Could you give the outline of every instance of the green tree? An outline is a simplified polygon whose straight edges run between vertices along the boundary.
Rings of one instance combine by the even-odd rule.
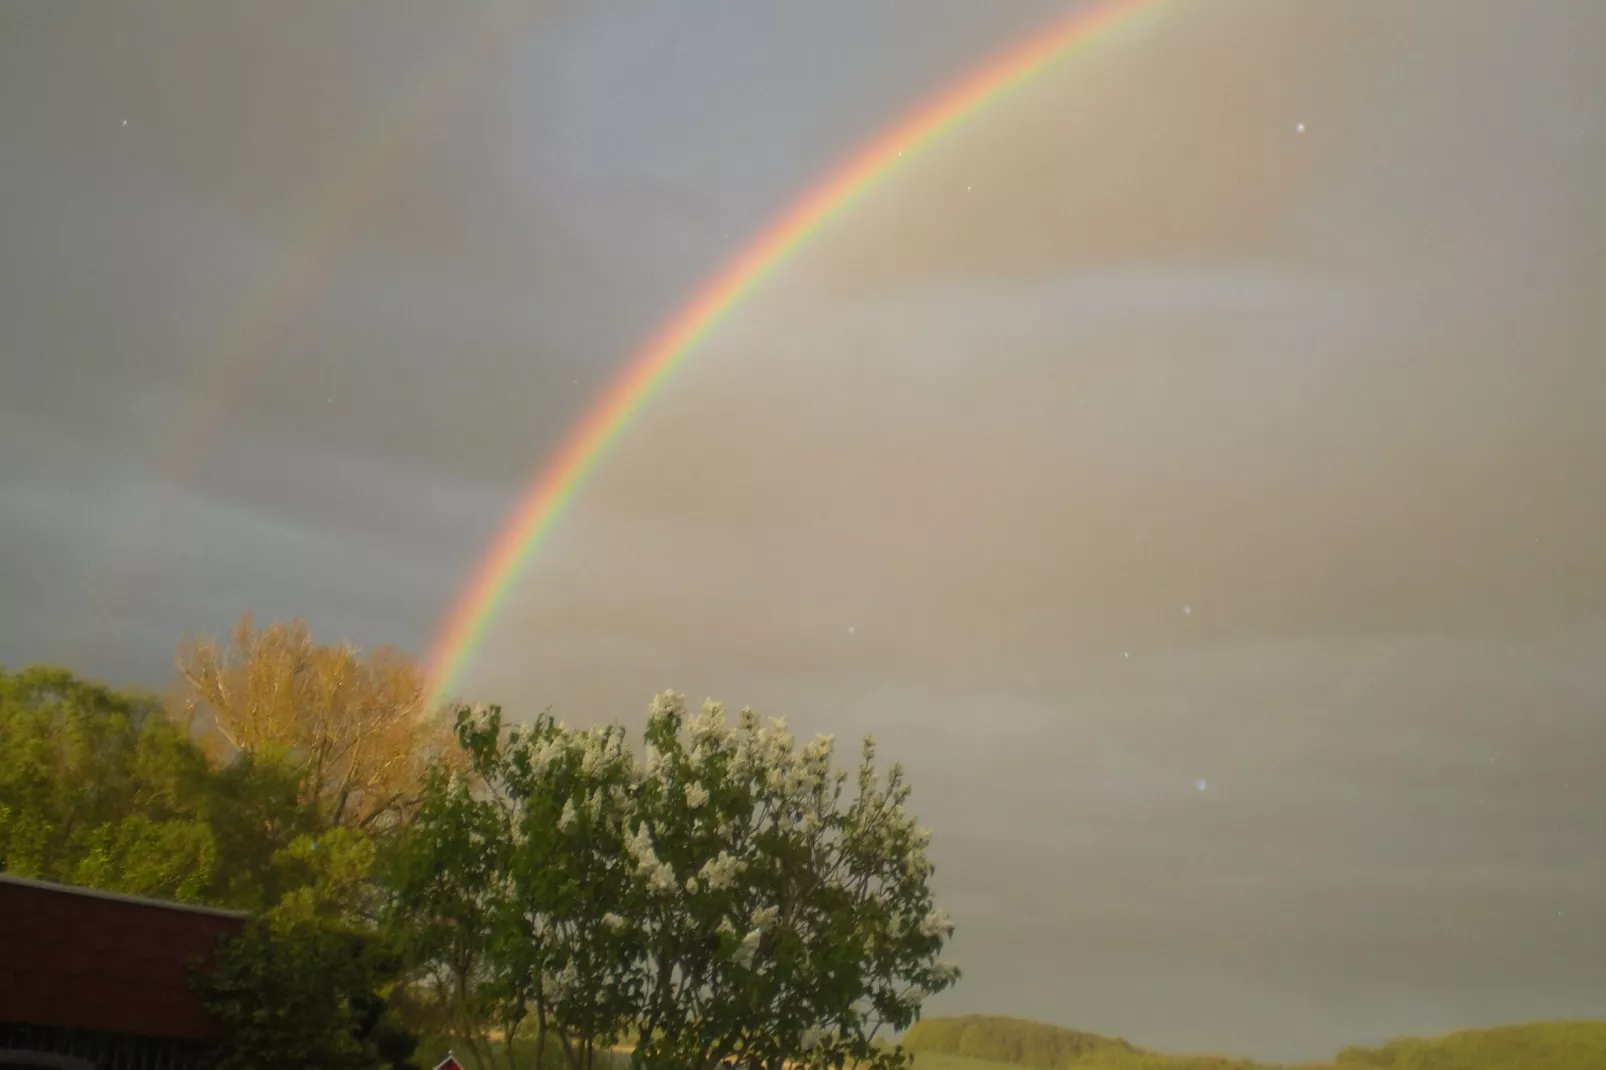
[[[240,753],[212,762],[185,724],[171,719],[154,698],[123,693],[52,668],[32,668],[13,675],[0,674],[0,870],[69,884],[261,911],[284,908],[307,918],[361,917],[375,899],[372,869],[380,835],[374,827],[331,827],[326,814],[301,797],[302,769],[280,755]]]
[[[689,720],[679,695],[655,698],[640,760],[630,753],[621,728],[571,730],[543,715],[529,729],[503,732],[499,711],[459,713],[458,735],[484,788],[460,774],[433,777],[395,877],[399,911],[419,918],[429,936],[414,942],[427,955],[474,945],[474,967],[455,975],[463,990],[488,993],[479,1010],[494,1005],[506,1039],[523,1027],[555,1034],[574,1070],[587,1070],[600,1047],[622,1035],[635,1037],[635,1065],[710,1067],[730,1060],[747,1066],[896,1066],[908,1061],[901,1049],[876,1043],[880,1030],[900,1030],[916,1019],[925,997],[954,983],[959,971],[938,958],[953,926],[932,900],[926,834],[905,807],[909,789],[896,765],[882,778],[866,738],[855,793],[845,793],[848,773],[835,771],[829,736],[799,749],[781,720],[765,725],[749,710],[732,726],[717,703]]]
[[[409,951],[422,970],[425,990],[442,1011],[452,1037],[483,1067],[517,1067],[527,1037],[536,1052],[546,1052],[558,1039],[547,1031],[552,1019],[543,980],[551,971],[552,896],[568,873],[551,866],[562,799],[553,804],[557,781],[548,775],[547,746],[568,736],[545,715],[527,731],[503,732],[499,710],[482,717],[460,716],[457,735],[470,763],[467,771],[436,766],[423,793],[418,819],[390,861],[388,873],[396,931],[407,934]]]
[[[400,960],[371,932],[300,920],[277,919],[250,923],[239,935],[220,942],[211,967],[194,975],[193,983],[208,1011],[224,1033],[212,1064],[219,1070],[262,1070],[290,1066],[337,1070],[417,1070],[410,1060],[419,1042],[397,1019],[387,998],[399,973]]]
[[[155,699],[118,692],[60,669],[39,667],[0,677],[0,868],[17,874],[120,891],[193,900],[211,898],[219,863],[216,841],[208,819],[209,770],[204,756],[183,727],[166,717]]]
[[[207,813],[217,850],[218,870],[213,896],[216,902],[256,913],[272,908],[302,883],[314,878],[306,865],[291,861],[292,845],[307,837],[315,837],[321,826],[316,812],[299,801],[299,775],[294,768],[269,758],[241,754],[214,769],[208,785]]]
[[[640,1022],[644,1061],[706,1066],[730,1059],[755,1067],[885,1065],[906,1061],[903,1051],[874,1044],[880,1030],[901,1030],[915,1020],[926,997],[955,983],[959,970],[938,958],[953,925],[932,900],[926,833],[905,807],[910,792],[899,765],[878,774],[873,739],[864,739],[855,793],[844,793],[849,774],[834,770],[832,737],[821,736],[799,749],[782,719],[765,724],[749,709],[731,727],[718,703],[688,720],[680,695],[657,697],[649,721],[630,861],[645,899],[628,923],[643,932],[646,947]]]

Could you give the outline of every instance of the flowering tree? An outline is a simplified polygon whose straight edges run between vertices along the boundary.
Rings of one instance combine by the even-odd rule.
[[[426,786],[417,820],[390,861],[391,924],[403,933],[455,1035],[485,1067],[500,1061],[513,1070],[519,1063],[519,1039],[532,1039],[537,1053],[559,1048],[577,1070],[593,1066],[596,1052],[621,1039],[631,1024],[630,970],[640,951],[615,909],[628,898],[631,876],[623,864],[636,769],[620,728],[573,731],[544,714],[527,728],[503,731],[499,708],[459,713],[457,734],[468,759],[468,769],[437,768]]]
[[[462,770],[436,766],[426,780],[416,820],[387,861],[388,911],[384,927],[397,934],[445,1028],[472,1053],[482,1069],[497,1065],[491,1042],[492,1030],[502,1033],[509,1070],[513,1068],[512,1043],[523,1021],[526,1002],[500,957],[504,943],[498,940],[502,912],[509,899],[503,874],[511,840],[507,801],[483,791],[483,782]],[[493,712],[484,724],[460,726],[465,751],[482,755],[500,737],[500,718]]]
[[[544,716],[526,731],[501,732],[499,714],[459,714],[459,734],[488,790],[474,804],[502,831],[497,864],[467,884],[444,872],[485,819],[465,820],[464,798],[444,806],[446,781],[436,779],[411,841],[410,879],[398,882],[399,899],[430,906],[439,917],[462,915],[465,897],[483,903],[490,938],[477,981],[526,1011],[541,1051],[547,1034],[556,1037],[576,1070],[588,1068],[599,1045],[634,1037],[634,1065],[656,1067],[902,1065],[902,1050],[876,1043],[878,1031],[910,1025],[927,995],[952,985],[959,971],[938,958],[953,925],[931,900],[927,834],[904,808],[909,791],[899,766],[879,776],[872,741],[866,737],[855,789],[835,766],[830,736],[799,747],[780,720],[765,723],[745,709],[733,726],[718,703],[689,718],[680,696],[668,692],[654,699],[640,758],[628,751],[622,729],[570,730]]]
[[[765,725],[747,709],[732,728],[718,703],[689,720],[678,694],[657,697],[649,721],[630,861],[640,902],[632,919],[643,939],[638,1061],[650,1065],[710,1066],[726,1061],[777,1068],[784,1062],[812,1066],[898,1062],[902,1053],[873,1045],[879,1029],[907,1027],[927,995],[952,985],[959,973],[937,957],[953,925],[932,903],[926,833],[904,807],[909,791],[899,766],[878,777],[873,740],[865,739],[855,793],[844,799],[849,774],[833,769],[833,741],[825,735],[799,749],[781,719]]]

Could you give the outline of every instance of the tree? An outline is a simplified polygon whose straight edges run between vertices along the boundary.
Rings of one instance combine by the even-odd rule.
[[[192,974],[192,984],[224,1035],[212,1064],[219,1070],[264,1070],[271,1067],[317,1067],[321,1070],[418,1070],[410,1061],[419,1041],[398,1022],[387,1001],[401,963],[372,932],[279,918],[252,922],[238,935],[221,941],[210,967]]]
[[[910,792],[899,765],[878,776],[873,738],[865,737],[854,795],[844,801],[847,773],[833,770],[833,739],[822,735],[800,750],[780,719],[763,726],[755,713],[744,709],[734,730],[716,703],[688,722],[681,697],[669,693],[654,701],[630,860],[647,899],[634,922],[644,933],[646,948],[640,1027],[645,1062],[708,1066],[728,1060],[751,1066],[898,1064],[903,1053],[873,1043],[881,1029],[899,1030],[914,1022],[927,995],[953,985],[959,970],[938,958],[953,925],[932,900],[928,837],[905,807]]]
[[[120,891],[193,900],[211,898],[219,854],[208,818],[208,766],[182,726],[169,721],[153,698],[122,693],[78,678],[66,670],[38,667],[12,675],[0,674],[0,869],[18,874]]]
[[[377,848],[364,830],[327,828],[299,796],[300,770],[278,759],[241,754],[215,768],[184,724],[173,721],[154,698],[122,693],[53,668],[31,668],[14,675],[0,674],[0,870],[77,885],[262,911],[275,908],[321,918],[352,915],[369,895],[370,871]]]
[[[799,748],[780,720],[767,724],[745,709],[733,727],[717,703],[688,720],[681,697],[668,692],[654,700],[639,761],[626,747],[622,728],[571,730],[543,715],[529,729],[503,732],[499,710],[459,712],[457,733],[485,787],[476,793],[463,775],[432,777],[395,886],[401,911],[413,910],[447,947],[459,948],[473,930],[485,934],[472,971],[459,974],[459,983],[489,992],[505,1026],[555,1033],[574,1070],[587,1070],[598,1048],[625,1034],[634,1037],[637,1066],[898,1066],[907,1061],[901,1049],[876,1043],[881,1029],[899,1030],[916,1019],[925,996],[954,984],[959,971],[938,958],[953,925],[932,901],[926,833],[905,808],[909,791],[899,766],[879,775],[873,741],[866,737],[854,794],[844,793],[849,774],[835,770],[830,736]]]
[[[266,761],[289,763],[299,772],[301,801],[316,811],[327,825],[381,830],[408,819],[429,757],[446,738],[440,717],[431,715],[424,676],[410,660],[388,647],[363,655],[349,645],[317,645],[304,621],[272,625],[258,632],[248,614],[242,617],[226,645],[212,640],[191,641],[180,648],[177,663],[181,679],[178,702],[187,717],[214,733],[223,750]]]
[[[581,964],[564,950],[581,945],[592,962],[609,962],[608,933],[600,931],[600,912],[592,911],[591,943],[575,939],[575,927],[587,920],[579,900],[598,897],[608,877],[585,866],[588,860],[609,857],[608,845],[597,838],[575,852],[560,831],[565,802],[610,775],[614,785],[629,784],[630,760],[621,743],[611,749],[611,768],[585,761],[585,754],[602,754],[544,714],[528,729],[503,732],[499,709],[480,716],[460,715],[457,732],[470,768],[461,770],[438,767],[429,779],[417,822],[392,860],[388,875],[397,930],[411,933],[410,950],[423,967],[428,988],[445,1008],[453,1036],[484,1066],[517,1067],[521,1039],[530,1038],[537,1053],[561,1046],[572,1063],[590,1065],[597,1043],[605,1044],[623,1030],[624,1013],[555,999],[550,980]],[[621,857],[623,839],[615,833],[612,857]]]
[[[305,864],[291,857],[292,845],[316,834],[321,827],[317,813],[301,803],[298,770],[283,762],[241,754],[212,771],[208,796],[208,817],[217,847],[218,867],[215,902],[255,912],[271,909],[307,880],[316,879]]]

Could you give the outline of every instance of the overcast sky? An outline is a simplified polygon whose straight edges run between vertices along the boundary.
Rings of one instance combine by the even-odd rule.
[[[1162,0],[915,159],[836,220],[706,339],[629,431],[529,566],[462,682],[467,695],[581,722],[640,719],[661,687],[752,706],[849,741],[870,730],[910,769],[967,977],[928,1011],[1009,1013],[1126,1037],[1149,1047],[1306,1059],[1397,1035],[1537,1018],[1599,1016],[1606,1005],[1606,160],[1606,7],[1595,0]],[[0,12],[0,664],[58,662],[115,682],[163,686],[183,634],[225,630],[239,612],[309,619],[317,636],[422,651],[529,479],[634,351],[711,274],[845,155],[987,58],[1069,9],[1049,0],[504,5],[362,2],[96,4],[23,0]]]

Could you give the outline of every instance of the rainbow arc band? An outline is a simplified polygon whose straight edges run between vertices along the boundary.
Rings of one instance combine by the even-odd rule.
[[[720,322],[773,271],[865,192],[911,159],[916,153],[1056,62],[1097,41],[1135,15],[1155,7],[1165,0],[1114,0],[1079,11],[1047,27],[958,82],[841,164],[697,291],[692,299],[643,346],[540,470],[481,559],[441,625],[427,661],[432,702],[445,701],[530,558],[594,470],[671,373]]]

